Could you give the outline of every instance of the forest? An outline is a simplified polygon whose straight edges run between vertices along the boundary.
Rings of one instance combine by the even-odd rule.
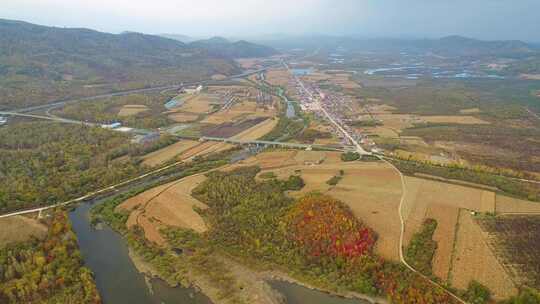
[[[437,228],[437,222],[433,219],[426,219],[422,224],[421,230],[413,235],[409,245],[406,249],[405,253],[405,257],[408,263],[415,269],[426,275],[430,276],[432,273],[432,263],[433,257],[437,248],[437,243],[432,238],[436,228]]]
[[[214,171],[208,174],[208,178],[193,190],[192,195],[208,205],[208,209],[198,211],[211,229],[203,235],[198,235],[189,230],[176,228],[162,230],[170,245],[167,249],[159,248],[145,239],[138,229],[130,230],[125,229],[126,215],[115,212],[115,207],[129,197],[123,197],[104,204],[94,210],[95,215],[123,232],[133,247],[159,270],[164,279],[177,284],[189,284],[189,269],[194,270],[216,282],[222,282],[223,297],[234,298],[234,279],[217,258],[221,252],[238,258],[259,270],[281,270],[300,280],[322,289],[343,292],[351,291],[388,298],[393,303],[455,303],[443,289],[435,288],[418,275],[411,272],[401,264],[389,262],[374,254],[372,250],[377,238],[370,228],[357,219],[346,205],[329,196],[313,193],[297,200],[288,197],[285,193],[289,186],[287,182],[270,176],[259,183],[254,178],[261,170],[257,167],[243,167],[229,172]],[[489,291],[472,281],[468,290],[458,291],[463,297],[475,303],[491,303]],[[505,304],[540,304],[540,298],[535,290],[523,288],[518,296],[503,302]],[[428,222],[424,230],[418,237],[430,238],[435,223]],[[218,272],[202,271],[201,265],[215,265]]]
[[[112,132],[104,129],[43,122],[16,123],[0,129],[0,202],[0,212],[4,213],[25,208],[47,205],[68,200],[108,185],[116,183],[143,171],[133,158],[123,162],[112,161],[108,154],[118,147],[128,145],[129,141],[127,136],[118,132]]]
[[[83,261],[78,248],[77,238],[72,229],[66,212],[58,211],[45,220],[49,228],[47,235],[43,240],[34,239],[25,243],[10,245],[0,249],[0,303],[63,303],[100,304],[101,300],[95,284],[92,272],[87,268],[83,266]]]
[[[318,194],[310,194],[296,201],[286,196],[276,179],[257,183],[254,178],[258,171],[258,167],[246,167],[227,173],[217,172],[210,174],[208,179],[192,191],[193,195],[207,204],[211,208],[201,212],[212,228],[208,236],[214,246],[231,254],[248,259],[255,259],[260,263],[273,265],[279,269],[285,269],[299,277],[322,288],[345,291],[343,289],[374,295],[385,295],[395,303],[453,303],[444,291],[433,288],[418,276],[409,272],[400,265],[386,262],[372,252],[376,237],[374,233],[357,219],[346,205],[330,197]]]
[[[118,96],[90,102],[82,102],[70,104],[59,110],[53,112],[53,114],[66,118],[82,121],[86,121],[103,124],[109,124],[115,122],[120,122],[124,125],[129,127],[145,129],[156,129],[167,125],[171,123],[165,114],[161,114],[166,111],[164,104],[172,98],[175,94],[164,95],[158,94],[135,94],[123,96]],[[146,106],[146,110],[133,115],[128,115],[120,116],[118,114],[123,105],[135,105]]]

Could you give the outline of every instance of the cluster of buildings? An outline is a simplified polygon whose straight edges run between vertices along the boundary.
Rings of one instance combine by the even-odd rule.
[[[352,100],[342,94],[334,92],[325,92],[313,84],[309,84],[303,83],[299,78],[295,77],[297,83],[296,87],[299,93],[300,99],[300,106],[303,111],[307,111],[315,113],[315,115],[324,119],[328,117],[341,127],[341,129],[336,126],[333,129],[335,135],[341,140],[341,144],[346,145],[354,145],[350,138],[362,145],[364,147],[370,147],[366,150],[378,151],[374,142],[354,128],[347,124],[348,120],[344,114],[353,112],[352,104]]]

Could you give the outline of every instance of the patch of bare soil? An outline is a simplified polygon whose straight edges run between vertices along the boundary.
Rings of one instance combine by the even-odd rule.
[[[467,210],[460,210],[455,248],[452,263],[452,267],[450,276],[452,285],[461,289],[466,289],[471,280],[475,280],[489,288],[492,292],[494,298],[499,300],[510,297],[517,294],[517,290],[509,276],[494,255],[487,242],[487,235],[474,220],[472,215]]]
[[[39,238],[40,239],[46,236],[47,231],[47,227],[41,223],[37,220],[22,216],[15,216],[11,217],[5,218],[0,219],[0,248],[10,244],[23,242],[29,240],[33,237]]]

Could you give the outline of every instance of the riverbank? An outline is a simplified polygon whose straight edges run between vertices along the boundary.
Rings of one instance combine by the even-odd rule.
[[[321,293],[329,297],[333,297],[335,301],[344,300],[359,300],[372,304],[390,304],[387,300],[383,298],[370,296],[358,293],[352,292],[341,293],[314,286],[304,281],[297,279],[282,271],[276,270],[257,270],[241,264],[233,259],[220,254],[215,255],[227,268],[231,273],[238,285],[237,296],[247,303],[270,304],[281,304],[288,303],[285,296],[273,287],[269,282],[278,281],[299,286],[308,290]],[[209,279],[190,271],[187,276],[191,286],[188,286],[208,297],[215,304],[225,304],[230,303],[230,298],[223,298],[221,290],[212,284]],[[130,257],[139,272],[150,278],[161,279],[158,271],[130,248]],[[172,287],[176,286],[168,284]]]
[[[279,271],[270,271],[261,273],[262,277],[269,281],[269,280],[288,282],[286,283],[298,285],[310,290],[322,292],[328,294],[328,295],[345,299],[354,299],[366,301],[371,304],[390,304],[390,302],[384,298],[371,296],[358,293],[354,292],[340,293],[325,289],[313,286],[307,283],[294,278],[289,275]]]
[[[282,295],[276,291],[266,282],[265,278],[237,263],[221,256],[217,257],[221,262],[225,263],[236,281],[237,288],[235,297],[223,297],[223,290],[211,282],[209,278],[199,274],[192,270],[187,271],[186,278],[190,286],[184,286],[192,288],[208,297],[214,304],[226,304],[231,303],[233,299],[238,299],[242,300],[246,303],[271,304],[285,304],[284,299]],[[133,263],[138,271],[150,279],[163,279],[155,268],[134,251],[130,248],[129,255]],[[169,282],[167,284],[171,287],[176,287],[178,286]],[[151,291],[151,284],[147,284]]]

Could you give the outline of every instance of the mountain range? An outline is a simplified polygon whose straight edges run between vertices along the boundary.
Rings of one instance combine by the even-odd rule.
[[[242,72],[234,59],[244,57],[260,57],[276,53],[275,49],[242,41],[232,43],[219,39],[211,39],[187,44],[177,40],[158,36],[132,32],[117,34],[105,33],[83,28],[65,28],[42,26],[20,21],[0,19],[0,108],[28,106],[71,97],[82,96],[105,92],[183,82],[191,82],[208,78],[215,74],[233,75]]]
[[[278,35],[273,35],[254,40],[255,42],[271,46],[278,49],[285,50],[300,48],[310,49],[343,47],[349,49],[367,51],[387,51],[431,52],[446,56],[484,56],[488,55],[505,56],[519,56],[533,54],[540,52],[540,46],[538,45],[516,40],[487,41],[459,36],[449,36],[438,39],[409,39],[387,38],[365,38],[352,36],[308,35],[300,36]]]

